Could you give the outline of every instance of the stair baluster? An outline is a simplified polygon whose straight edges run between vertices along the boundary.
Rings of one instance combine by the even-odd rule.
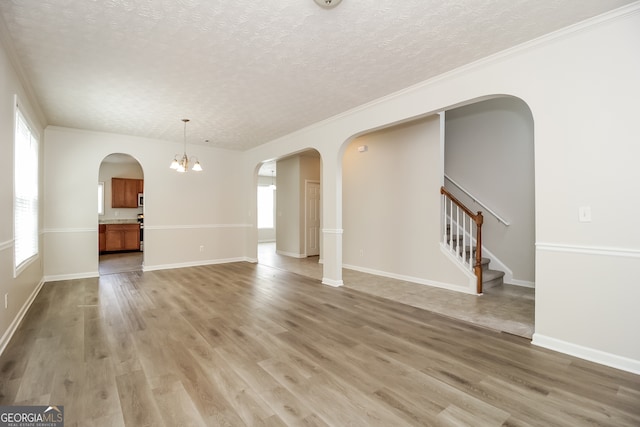
[[[440,191],[443,197],[443,227],[444,231],[443,240],[444,244],[460,263],[466,267],[476,275],[477,280],[476,290],[478,294],[482,293],[482,277],[481,230],[483,222],[483,217],[481,211],[474,213],[465,206],[442,186]],[[455,222],[455,237],[452,228],[452,222]],[[469,222],[469,230],[466,229],[467,219]],[[473,236],[475,233],[475,244],[473,244]],[[454,218],[454,204],[455,206],[455,221]],[[459,245],[462,239],[462,246]]]

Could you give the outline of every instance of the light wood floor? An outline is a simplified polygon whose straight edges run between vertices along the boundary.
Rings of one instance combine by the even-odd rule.
[[[531,339],[534,333],[535,289],[506,284],[485,290],[482,296],[472,295],[361,272],[344,268],[342,271],[344,286],[374,295],[389,299],[479,325]],[[260,263],[283,269],[320,280],[323,276],[323,265],[318,263],[318,257],[296,258],[276,254],[275,242],[258,244],[258,258]]]
[[[102,275],[117,273],[138,271],[142,271],[143,267],[143,252],[120,252],[103,254],[99,255],[99,274]]]
[[[541,426],[640,426],[640,377],[532,346],[529,340],[479,327],[438,314],[343,287],[333,288],[320,284],[317,280],[260,264],[236,263],[161,271],[112,274],[96,278],[46,283],[0,360],[0,404],[64,404],[67,426],[290,425],[319,426],[400,426],[404,425]]]

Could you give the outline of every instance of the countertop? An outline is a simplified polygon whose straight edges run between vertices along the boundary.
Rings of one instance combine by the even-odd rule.
[[[99,225],[106,224],[138,224],[138,223],[137,219],[133,218],[129,218],[127,219],[109,219],[99,220]]]

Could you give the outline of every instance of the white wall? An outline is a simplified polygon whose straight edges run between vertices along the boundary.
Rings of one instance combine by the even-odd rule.
[[[639,210],[638,184],[640,176],[637,160],[640,156],[640,129],[637,125],[637,103],[640,96],[640,55],[636,55],[640,36],[640,2],[611,13],[461,68],[265,144],[245,153],[245,173],[253,173],[256,164],[265,159],[281,157],[311,147],[322,154],[323,216],[323,283],[336,286],[342,284],[342,148],[352,137],[383,127],[499,95],[510,95],[522,99],[531,109],[535,128],[536,276],[536,306],[534,343],[614,366],[640,373],[640,343],[635,326],[640,323],[640,311],[628,301],[638,301],[638,272],[640,268],[640,233],[630,233],[627,223],[618,219],[620,203],[624,200],[630,212]],[[579,206],[590,206],[594,217],[588,224],[577,221]],[[255,253],[255,242],[248,241],[247,254]],[[615,284],[603,282],[602,277],[611,277]]]
[[[3,166],[0,170],[0,352],[3,350],[35,294],[42,284],[43,269],[42,264],[45,254],[42,239],[40,237],[39,256],[14,279],[14,236],[13,229],[14,217],[13,213],[14,153],[15,96],[18,95],[21,110],[39,137],[40,161],[40,194],[39,227],[41,231],[44,212],[42,201],[43,154],[44,150],[43,127],[37,104],[33,103],[10,60],[4,46],[0,44],[0,150],[3,154]],[[9,303],[5,309],[5,294]]]
[[[464,194],[459,188],[445,180],[445,187],[473,211],[483,210],[484,222],[482,229],[482,245],[508,267],[505,282],[533,286],[535,279],[535,225],[534,176],[534,146],[533,121],[529,108],[519,98],[501,97],[450,110],[445,113],[445,173],[508,222],[508,227],[500,222],[483,207]],[[494,269],[501,269],[500,265],[494,262],[489,266]]]
[[[276,207],[276,252],[284,255],[296,257],[302,257],[299,244],[300,240],[300,221],[299,208],[300,198],[299,187],[300,165],[299,157],[295,156],[277,161],[277,169],[278,173],[277,180]]]
[[[246,198],[239,196],[251,178],[240,173],[241,153],[200,146],[187,147],[189,153],[198,157],[205,171],[179,174],[168,167],[179,144],[157,140],[52,127],[45,130],[47,145],[45,151],[46,172],[45,177],[45,245],[50,255],[45,261],[45,274],[49,280],[97,275],[98,267],[97,239],[96,190],[100,165],[105,156],[112,153],[130,154],[138,161],[144,171],[145,187],[145,241],[144,266],[146,270],[212,263],[243,259],[249,218],[246,213]]]
[[[343,262],[348,268],[473,293],[475,289],[475,279],[464,273],[443,253],[440,247],[441,236],[440,189],[442,177],[442,158],[440,138],[440,115],[434,115],[425,119],[360,136],[352,141],[345,151],[343,163]],[[366,146],[368,151],[358,152],[358,146]]]

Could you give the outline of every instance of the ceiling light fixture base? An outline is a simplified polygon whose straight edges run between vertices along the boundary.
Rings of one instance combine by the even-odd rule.
[[[336,7],[337,5],[341,3],[341,0],[314,0],[316,4],[323,8],[328,9]]]

